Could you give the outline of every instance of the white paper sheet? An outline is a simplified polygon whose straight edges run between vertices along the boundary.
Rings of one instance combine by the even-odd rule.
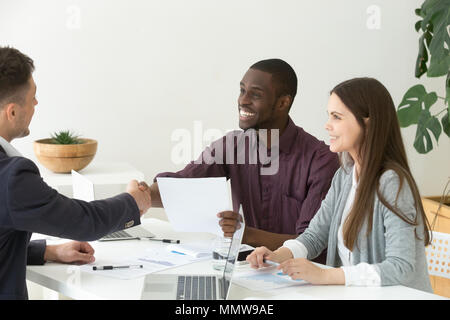
[[[232,210],[231,195],[230,186],[225,177],[213,178],[172,178],[158,177],[157,180],[162,202],[169,221],[174,229],[179,232],[208,232],[222,236],[223,233],[219,225],[219,219],[216,214],[223,211]]]
[[[73,198],[90,202],[94,200],[94,184],[89,179],[84,176],[73,170],[71,172],[72,176]]]
[[[124,259],[96,261],[95,263],[81,266],[80,270],[87,273],[120,279],[132,279],[141,277],[151,273],[184,265],[211,258],[209,256],[196,258],[188,255],[175,253],[167,247],[156,248],[148,249],[139,256],[129,257]],[[93,266],[103,266],[106,265],[111,265],[115,266],[128,265],[142,265],[144,268],[117,269],[111,270],[93,270]]]
[[[287,287],[298,285],[306,284],[307,282],[303,280],[292,280],[288,275],[284,275],[281,271],[276,269],[276,267],[267,267],[267,268],[249,271],[248,272],[236,273],[232,283],[242,286],[251,290],[261,291],[270,290]]]
[[[203,241],[205,242],[199,242],[183,244],[172,244],[167,247],[169,250],[182,253],[196,258],[203,257],[211,257],[212,255],[213,245],[212,247],[213,242]]]

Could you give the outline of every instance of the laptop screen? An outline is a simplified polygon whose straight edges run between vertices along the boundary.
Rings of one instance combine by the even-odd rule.
[[[72,176],[73,196],[73,198],[86,201],[89,202],[95,200],[94,189],[94,185],[92,181],[91,181],[86,177],[73,170],[71,172]]]
[[[242,212],[240,212],[241,220],[241,227],[234,234],[230,246],[227,258],[225,264],[222,280],[223,296],[226,300],[229,290],[229,287],[231,283],[232,276],[239,253],[243,235],[245,226],[244,218]]]

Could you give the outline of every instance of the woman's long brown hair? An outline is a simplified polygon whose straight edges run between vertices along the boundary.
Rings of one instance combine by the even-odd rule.
[[[418,217],[421,216],[424,226],[424,241],[427,246],[430,242],[430,226],[425,214],[418,189],[410,170],[393,101],[387,89],[376,79],[368,78],[355,78],[338,84],[331,92],[336,94],[356,118],[363,131],[359,151],[360,167],[359,181],[353,205],[343,227],[344,246],[352,250],[357,241],[358,235],[365,221],[368,223],[367,235],[372,229],[375,194],[386,207],[407,223],[418,226]],[[380,177],[386,171],[391,169],[395,171],[400,180],[400,186],[396,196],[394,205],[389,204],[379,190]],[[405,180],[411,189],[414,199],[417,212],[415,220],[411,220],[395,206]],[[346,153],[340,155],[341,165],[345,165],[343,157],[352,158]],[[363,118],[369,118],[367,126]]]

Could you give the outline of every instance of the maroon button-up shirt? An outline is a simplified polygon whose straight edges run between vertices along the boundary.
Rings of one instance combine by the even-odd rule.
[[[259,160],[259,152],[257,163],[250,161],[247,154],[245,163],[241,164],[237,161],[231,164],[227,164],[226,144],[225,140],[233,134],[237,138],[236,142],[233,137],[235,161],[237,152],[236,147],[239,140],[246,134],[242,131],[235,131],[212,143],[209,147],[205,149],[197,160],[190,163],[183,169],[175,173],[166,172],[158,174],[157,177],[199,178],[206,177],[226,177],[231,180],[233,210],[237,212],[241,203],[247,226],[279,234],[301,234],[308,226],[310,221],[317,211],[329,188],[335,172],[339,166],[338,156],[331,152],[326,144],[309,134],[299,127],[289,118],[288,124],[284,132],[279,138],[279,164],[278,171],[271,175],[261,175],[261,169],[262,165]],[[223,149],[222,160],[211,164],[211,161],[200,161],[215,155],[215,151]],[[248,151],[249,142],[247,141],[246,146]]]

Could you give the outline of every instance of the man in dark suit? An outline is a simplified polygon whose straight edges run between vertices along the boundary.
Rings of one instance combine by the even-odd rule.
[[[28,299],[25,277],[26,264],[42,264],[49,260],[67,263],[86,263],[94,261],[94,251],[88,243],[75,241],[55,246],[47,246],[45,241],[29,241],[33,232],[82,241],[96,240],[109,233],[140,224],[140,216],[150,208],[151,202],[150,195],[139,187],[138,182],[134,180],[129,183],[126,192],[105,200],[88,202],[67,198],[48,186],[41,177],[38,169],[32,161],[21,156],[10,143],[13,139],[27,136],[29,132],[29,125],[34,113],[34,109],[37,104],[35,83],[32,76],[34,65],[31,59],[17,50],[9,47],[0,47],[0,299]]]

